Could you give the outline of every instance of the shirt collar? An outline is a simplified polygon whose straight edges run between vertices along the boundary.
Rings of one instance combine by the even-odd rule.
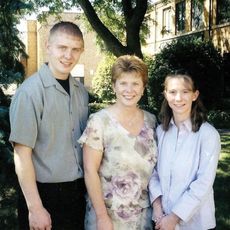
[[[40,69],[39,72],[39,74],[43,83],[45,87],[48,87],[54,85],[58,85],[58,83],[54,77],[53,77],[52,73],[49,68],[47,64],[43,64]],[[71,76],[71,73],[69,79],[72,84],[78,88],[80,83]]]
[[[184,128],[185,129],[190,132],[191,130],[192,132],[192,123],[190,118],[187,119],[180,124],[180,126]],[[171,118],[170,123],[172,126],[176,126],[174,121],[173,118]]]

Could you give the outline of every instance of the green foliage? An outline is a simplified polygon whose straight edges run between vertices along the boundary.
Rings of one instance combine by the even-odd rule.
[[[225,111],[217,110],[212,110],[208,112],[208,121],[212,124],[217,128],[222,129],[230,129],[230,113]]]
[[[2,229],[14,229],[16,225],[16,211],[15,213],[16,197],[15,190],[14,188],[17,183],[16,176],[14,172],[14,167],[12,154],[12,149],[11,145],[8,140],[10,131],[9,118],[8,113],[9,113],[8,109],[10,101],[10,98],[4,95],[0,88],[0,121],[1,119],[0,128],[0,185],[0,225]]]
[[[0,223],[1,229],[15,229],[16,223],[16,210],[15,212],[16,198],[15,187],[17,183],[15,172],[14,173],[13,154],[12,147],[8,140],[10,131],[9,118],[9,110],[10,98],[3,93],[2,87],[7,88],[11,83],[15,82],[17,83],[23,80],[24,73],[24,69],[19,60],[20,55],[26,56],[23,43],[19,40],[19,32],[17,29],[17,25],[21,16],[28,11],[26,9],[31,9],[31,5],[26,3],[28,1],[18,0],[0,1],[0,66],[0,142],[0,212]]]
[[[28,9],[31,9],[31,5],[19,0],[10,0],[6,1],[1,1],[0,8],[0,32],[1,30],[0,37],[0,83],[7,87],[7,85],[13,82],[19,82],[22,80],[24,73],[24,69],[22,65],[19,61],[20,55],[26,56],[25,49],[24,45],[19,38],[19,32],[17,28],[17,24],[19,23],[19,20]]]
[[[163,91],[163,84],[166,74],[177,69],[186,69],[193,77],[199,88],[203,102],[208,110],[217,108],[222,104],[220,103],[222,92],[222,88],[223,76],[222,67],[223,59],[219,52],[215,48],[212,43],[204,41],[199,40],[195,38],[186,38],[182,39],[176,40],[171,43],[166,45],[150,64],[149,67],[149,75],[150,79],[148,88],[149,102],[150,104],[155,106],[159,110],[163,97],[162,93]]]
[[[218,0],[217,3],[217,24],[230,22],[230,1],[228,0]]]
[[[89,103],[89,108],[90,114],[94,113],[108,106],[110,104],[106,103],[99,103],[95,102],[93,103]]]
[[[115,60],[115,57],[113,56],[106,56],[99,64],[97,68],[97,70],[95,76],[92,81],[92,87],[93,93],[95,93],[98,97],[99,100],[105,102],[114,100],[115,96],[113,92],[111,78],[111,68]]]

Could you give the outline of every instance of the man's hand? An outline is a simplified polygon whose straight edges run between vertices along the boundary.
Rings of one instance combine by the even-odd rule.
[[[30,230],[51,230],[52,224],[50,215],[47,210],[43,207],[41,207],[35,210],[29,210],[29,222]]]

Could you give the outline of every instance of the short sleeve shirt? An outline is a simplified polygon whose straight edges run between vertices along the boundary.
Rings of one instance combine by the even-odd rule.
[[[36,173],[37,181],[50,183],[71,181],[83,176],[82,163],[82,152],[80,147],[76,140],[80,137],[85,127],[88,116],[88,96],[87,92],[82,84],[69,76],[70,92],[70,96],[52,75],[48,67],[45,63],[38,72],[24,81],[15,94],[12,100],[10,108],[10,114],[11,132],[9,140],[13,143],[18,143],[32,148],[33,153],[32,156]]]

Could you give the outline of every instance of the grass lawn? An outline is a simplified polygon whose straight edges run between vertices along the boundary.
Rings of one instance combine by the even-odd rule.
[[[220,132],[221,136],[221,148],[222,148],[219,162],[218,167],[216,179],[214,184],[215,200],[216,208],[217,230],[230,230],[230,205],[229,201],[230,195],[230,132]]]

